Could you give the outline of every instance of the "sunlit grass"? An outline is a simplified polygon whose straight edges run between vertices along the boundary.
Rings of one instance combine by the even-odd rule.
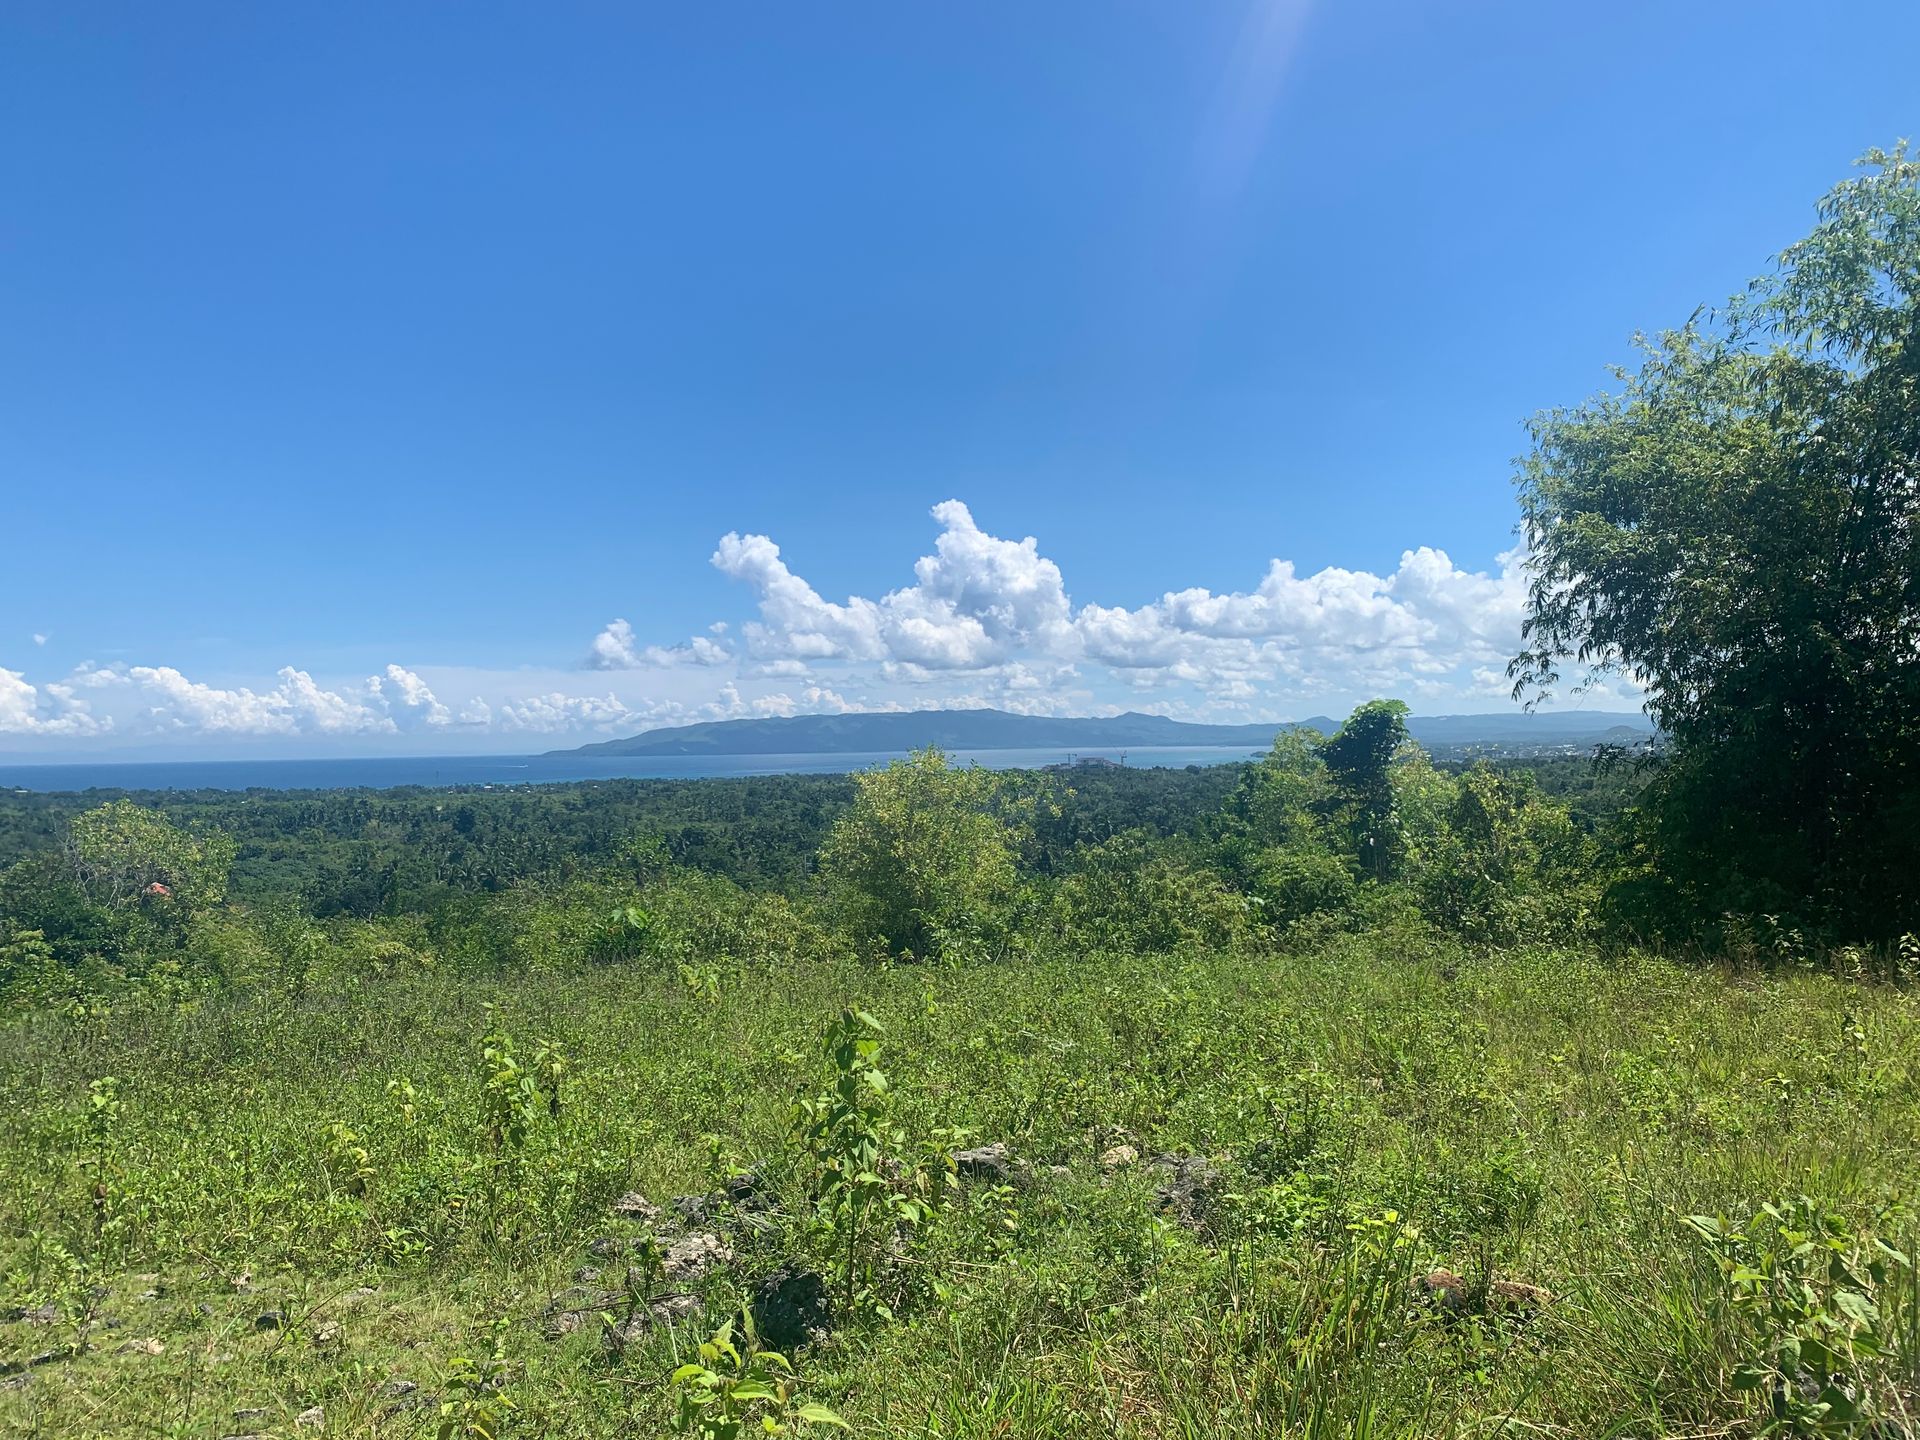
[[[1001,1193],[968,1188],[920,1228],[902,1262],[897,1319],[864,1318],[794,1356],[807,1389],[871,1435],[1396,1435],[1753,1433],[1759,1411],[1731,1382],[1745,1342],[1718,1303],[1722,1277],[1681,1220],[1804,1192],[1899,1244],[1920,1156],[1920,1037],[1912,995],[1802,972],[1750,975],[1550,950],[1479,956],[1396,932],[1275,959],[1098,959],[960,970],[829,965],[723,972],[716,995],[674,976],[620,968],[511,978],[416,974],[296,995],[281,991],[90,1018],[33,1016],[0,1033],[0,1252],[11,1306],[54,1305],[55,1323],[0,1325],[0,1361],[58,1353],[0,1394],[0,1429],[41,1435],[282,1433],[317,1404],[331,1433],[428,1433],[452,1358],[482,1353],[503,1318],[518,1434],[658,1434],[670,1413],[664,1378],[699,1335],[683,1325],[610,1357],[593,1326],[549,1340],[536,1319],[615,1223],[608,1202],[633,1187],[658,1200],[708,1190],[734,1164],[782,1173],[795,1097],[821,1088],[820,1036],[845,1003],[862,1003],[886,1026],[885,1066],[909,1152],[935,1157],[941,1128],[1006,1142],[1032,1169]],[[488,1001],[527,1054],[548,1039],[569,1057],[557,1119],[542,1110],[494,1199],[477,1086]],[[1212,1156],[1222,1175],[1217,1217],[1204,1235],[1157,1213],[1147,1166],[1103,1174],[1096,1159],[1121,1133],[1140,1151]],[[1547,1287],[1556,1298],[1534,1313],[1451,1315],[1413,1298],[1410,1281],[1434,1267]],[[713,1324],[804,1238],[783,1230],[739,1244],[736,1263],[703,1281]],[[90,1081],[115,1076],[115,1114],[88,1122]],[[1889,1334],[1914,1321],[1895,1286]],[[1887,1372],[1913,1378],[1911,1338]],[[336,1125],[368,1156],[360,1180]]]

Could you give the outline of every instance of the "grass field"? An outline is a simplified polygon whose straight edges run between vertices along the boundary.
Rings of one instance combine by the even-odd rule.
[[[1806,971],[1748,974],[1552,951],[1489,955],[1387,933],[1274,959],[1111,959],[969,969],[812,967],[661,975],[622,969],[496,979],[414,972],[300,995],[272,991],[184,1008],[22,1018],[0,1032],[1,1432],[26,1436],[662,1434],[675,1422],[674,1369],[777,1270],[799,1280],[819,1336],[791,1348],[797,1393],[870,1436],[1714,1436],[1758,1433],[1776,1406],[1803,1432],[1840,1431],[1833,1402],[1876,1406],[1886,1435],[1912,1434],[1920,1315],[1907,1269],[1920,1167],[1920,1034],[1914,994]],[[843,1093],[822,1045],[845,1005],[863,1006],[884,1028],[878,1055],[855,1054]],[[795,1125],[796,1098],[852,1102],[837,1121]],[[953,1173],[948,1154],[996,1142],[1009,1158]],[[684,1220],[671,1201],[728,1189],[736,1198]],[[672,1246],[688,1230],[724,1247],[701,1265]],[[663,1209],[657,1221],[609,1208],[633,1190]],[[1790,1206],[1747,1226],[1759,1205],[1807,1195],[1817,1220]],[[875,1148],[845,1167],[849,1134]],[[1817,1347],[1782,1363],[1786,1338]],[[1688,1222],[1724,1215],[1726,1236]]]

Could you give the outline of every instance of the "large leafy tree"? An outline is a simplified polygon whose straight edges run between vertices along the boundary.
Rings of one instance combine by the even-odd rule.
[[[1888,938],[1920,922],[1920,165],[1902,148],[1867,155],[1861,173],[1824,197],[1816,229],[1731,305],[1649,341],[1620,393],[1538,416],[1517,480],[1533,567],[1524,645],[1511,670],[1519,694],[1544,692],[1569,668],[1627,675],[1644,687],[1648,711],[1671,740],[1666,762],[1640,811],[1644,915],[1657,923],[1709,926],[1726,913],[1783,915],[1848,938]]]
[[[1036,798],[1020,792],[1017,778],[975,767],[955,767],[938,749],[930,748],[857,776],[854,802],[832,829],[820,855],[820,876],[841,919],[863,943],[923,959],[944,956],[992,942],[1005,923],[1004,908],[1016,885],[1016,850],[1029,826]]]
[[[177,828],[157,811],[120,799],[76,817],[70,826],[70,847],[74,874],[89,897],[97,903],[122,907],[135,906],[162,896],[182,914],[221,904],[225,897],[229,873],[235,857],[235,843],[221,832],[196,837]]]
[[[1396,867],[1402,850],[1394,815],[1393,762],[1409,739],[1405,721],[1410,709],[1400,700],[1378,699],[1359,706],[1335,734],[1320,745],[1320,753],[1340,803],[1334,813],[1347,832],[1363,873],[1378,881],[1388,880]]]
[[[1412,752],[1405,725],[1408,706],[1396,700],[1375,700],[1358,707],[1331,738],[1302,727],[1280,732],[1270,753],[1247,771],[1216,826],[1219,858],[1236,883],[1256,895],[1273,921],[1284,925],[1317,912],[1343,909],[1353,904],[1358,879],[1385,881],[1393,877],[1405,851],[1396,809],[1395,764]]]

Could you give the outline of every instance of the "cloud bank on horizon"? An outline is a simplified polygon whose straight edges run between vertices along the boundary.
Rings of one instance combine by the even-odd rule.
[[[1526,554],[1517,547],[1499,555],[1491,571],[1462,570],[1443,550],[1408,549],[1391,575],[1331,567],[1304,576],[1280,558],[1249,591],[1174,590],[1134,608],[1072,601],[1062,572],[1031,536],[1015,541],[986,533],[957,498],[934,506],[935,550],[914,562],[912,583],[878,596],[829,601],[787,564],[773,538],[753,533],[722,536],[710,564],[751,593],[756,617],[682,640],[644,639],[626,617],[605,624],[577,666],[480,670],[391,663],[372,677],[322,682],[291,664],[254,683],[195,681],[169,665],[81,664],[62,677],[38,679],[0,665],[0,735],[67,750],[114,742],[434,736],[470,745],[490,736],[600,736],[707,719],[984,705],[1029,713],[1109,713],[1136,708],[1188,719],[1286,720],[1392,693],[1428,712],[1508,703],[1505,663],[1518,646],[1527,586]],[[1587,703],[1633,709],[1639,693],[1618,684],[1589,696]]]

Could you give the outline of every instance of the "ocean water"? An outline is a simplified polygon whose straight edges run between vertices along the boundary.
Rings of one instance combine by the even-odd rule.
[[[385,757],[298,760],[253,760],[0,765],[0,788],[62,793],[95,789],[148,790],[272,790],[516,785],[629,778],[709,778],[801,773],[847,773],[899,759],[906,751],[851,754],[652,756],[605,757],[568,754],[524,756]],[[952,760],[997,769],[1037,768],[1075,758],[1102,757],[1136,768],[1225,764],[1255,758],[1250,747],[1144,747],[1128,749],[1019,749],[952,752]]]

